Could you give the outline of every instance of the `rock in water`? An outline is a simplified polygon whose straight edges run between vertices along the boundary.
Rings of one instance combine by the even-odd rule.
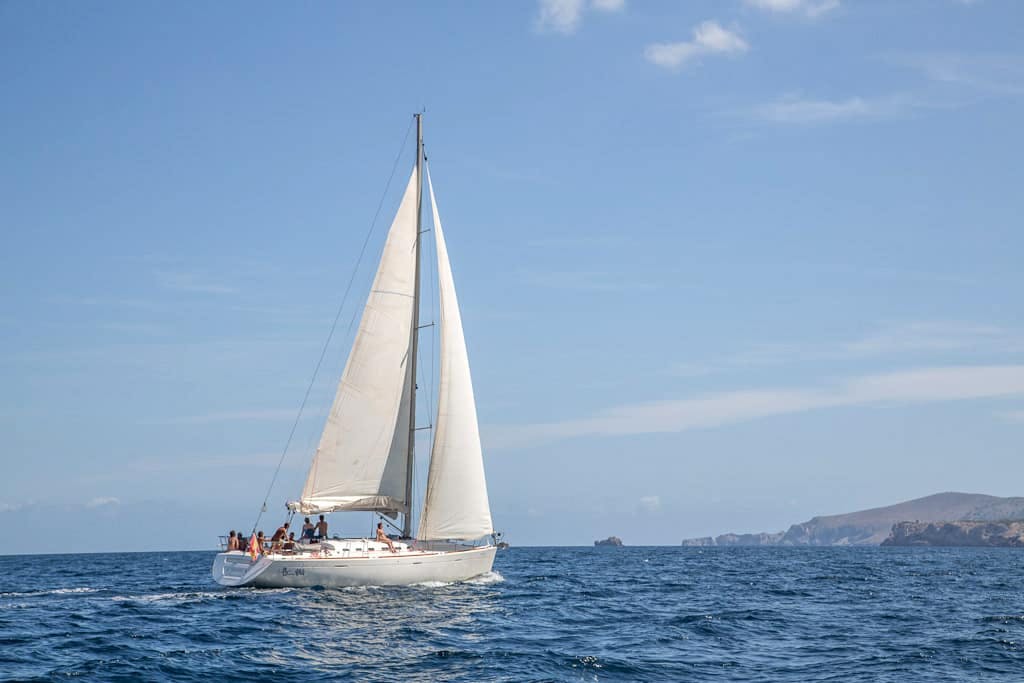
[[[623,544],[620,538],[615,536],[611,536],[603,540],[596,540],[594,543],[595,546],[608,546],[621,547]]]

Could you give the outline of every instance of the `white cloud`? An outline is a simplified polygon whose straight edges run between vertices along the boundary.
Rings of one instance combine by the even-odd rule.
[[[748,6],[777,13],[799,13],[811,18],[815,18],[836,9],[840,6],[840,0],[745,0]]]
[[[507,428],[490,433],[486,444],[492,448],[508,447],[563,438],[587,436],[615,436],[674,432],[717,427],[768,417],[834,407],[845,407],[884,403],[922,403],[1024,395],[1024,365],[1002,366],[956,366],[928,368],[854,377],[829,387],[749,389],[675,400],[638,403],[615,407],[585,418]]]
[[[591,0],[588,4],[587,0],[539,0],[538,14],[536,20],[536,28],[541,31],[552,31],[564,34],[574,33],[578,28],[585,13],[591,9],[602,12],[611,13],[622,11],[625,7],[625,0]]]
[[[97,497],[92,499],[85,504],[85,508],[93,508],[109,506],[116,506],[120,504],[120,500],[115,497]]]
[[[584,0],[540,0],[537,21],[537,27],[541,30],[550,30],[565,34],[573,33],[578,27],[584,7]]]
[[[645,57],[649,62],[665,68],[674,69],[680,68],[688,62],[701,56],[716,54],[739,54],[747,51],[750,45],[737,33],[724,28],[715,21],[709,20],[701,23],[693,29],[693,40],[686,42],[662,43],[649,44],[645,49]]]

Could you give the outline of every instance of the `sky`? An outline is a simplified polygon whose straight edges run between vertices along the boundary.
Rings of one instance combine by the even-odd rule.
[[[494,523],[513,545],[584,545],[613,534],[636,546],[728,532],[777,531],[816,515],[848,512],[948,490],[1024,496],[1024,237],[1020,166],[1024,145],[1024,6],[1009,0],[692,0],[527,0],[513,3],[0,3],[0,520],[8,530],[5,552],[214,548],[218,533],[252,528],[339,305],[343,311],[260,524],[269,530],[301,487],[391,218],[413,161],[411,114],[425,109],[425,143],[459,293],[475,385]],[[372,519],[361,513],[331,516],[332,530],[364,535]],[[429,437],[421,431],[418,496]]]

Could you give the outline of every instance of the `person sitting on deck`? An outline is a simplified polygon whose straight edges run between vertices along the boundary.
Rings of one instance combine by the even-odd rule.
[[[227,546],[227,550],[228,552],[240,550],[239,539],[236,535],[236,531],[231,530],[229,534]]]
[[[310,517],[305,517],[301,532],[301,540],[308,543],[308,542],[312,542],[316,527],[310,522]]]
[[[397,552],[392,541],[385,533],[383,527],[383,522],[378,522],[376,533],[376,541],[386,544],[392,553]]]
[[[285,521],[276,531],[271,539],[272,546],[271,547],[272,550],[278,550],[282,548],[283,543],[287,538],[289,523]]]
[[[296,542],[294,532],[290,532],[287,540],[283,543],[283,549],[289,551],[294,551]]]
[[[265,552],[266,548],[266,539],[262,530],[257,533],[257,539],[256,537],[258,551],[261,555]]]
[[[327,538],[328,532],[328,525],[325,519],[324,515],[319,515],[319,521],[316,527],[318,540],[323,540]]]

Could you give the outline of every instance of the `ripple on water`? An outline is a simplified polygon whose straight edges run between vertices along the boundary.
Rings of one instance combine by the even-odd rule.
[[[1022,555],[1003,552],[905,549],[579,548],[518,548],[497,554],[495,572],[464,583],[427,583],[408,588],[296,589],[223,589],[209,582],[210,552],[66,557],[54,572],[51,558],[0,558],[0,679],[75,677],[87,680],[333,680],[595,680],[794,681],[1013,680],[1024,668],[1024,626],[1019,578]]]

